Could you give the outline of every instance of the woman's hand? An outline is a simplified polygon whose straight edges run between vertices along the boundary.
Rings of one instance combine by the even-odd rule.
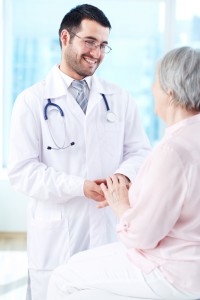
[[[126,210],[128,210],[130,207],[128,196],[128,192],[127,183],[124,177],[122,176],[117,175],[113,175],[109,177],[108,177],[106,181],[107,182],[107,186],[103,183],[100,185],[105,197],[106,201],[106,203],[103,202],[98,205],[98,207],[105,207],[108,203],[111,207],[117,216],[120,218]]]

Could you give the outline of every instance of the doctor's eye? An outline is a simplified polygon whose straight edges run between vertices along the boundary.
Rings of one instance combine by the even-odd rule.
[[[85,44],[87,48],[92,49],[100,48],[101,53],[106,53],[106,54],[110,52],[112,50],[111,47],[110,47],[106,44],[105,43],[99,44],[92,40],[85,40]]]
[[[92,49],[97,48],[95,47],[99,45],[94,41],[92,40],[85,40],[85,44],[88,48]]]

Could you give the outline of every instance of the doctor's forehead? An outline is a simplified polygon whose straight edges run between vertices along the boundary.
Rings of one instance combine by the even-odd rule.
[[[83,35],[87,37],[93,36],[92,37],[98,36],[101,37],[106,40],[108,39],[110,31],[108,27],[105,27],[100,24],[97,22],[92,20],[84,19],[81,23],[81,25],[76,31],[77,34],[81,34],[81,35],[85,34]]]

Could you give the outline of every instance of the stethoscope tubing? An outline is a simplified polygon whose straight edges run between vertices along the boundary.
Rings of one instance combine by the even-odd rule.
[[[61,117],[64,117],[64,113],[60,106],[56,104],[51,102],[51,99],[46,100],[49,102],[45,105],[44,110],[44,119],[47,120],[48,120],[48,114],[47,114],[49,106],[53,106],[57,108],[59,110]]]
[[[107,114],[106,118],[108,122],[113,123],[115,122],[117,118],[116,119],[116,115],[110,110],[110,106],[109,108],[108,102],[106,98],[105,94],[101,93],[102,96],[106,107],[107,113]]]
[[[48,108],[51,106],[55,107],[59,112],[62,118],[63,118],[64,118],[64,113],[62,109],[58,104],[52,103],[50,98],[48,98],[47,101],[48,101],[44,108],[44,120],[47,121],[48,128],[52,139],[57,148],[54,148],[50,146],[47,147],[48,151],[49,149],[60,150],[65,149],[69,147],[70,145],[74,145],[75,143],[73,142],[66,146],[65,144],[67,137],[66,126],[64,120],[64,119],[63,120],[64,132],[65,136],[63,145],[61,146],[58,145],[54,137],[53,136],[48,123]],[[101,93],[102,96],[104,101],[107,113],[106,119],[107,121],[112,123],[116,121],[116,115],[111,111],[106,98],[105,94]]]
[[[51,106],[53,106],[59,110],[61,117],[64,117],[64,113],[62,109],[58,104],[52,103],[50,98],[47,99],[48,103],[45,105],[44,110],[44,119],[47,120],[48,120],[48,108]],[[102,96],[106,107],[107,112],[111,112],[110,108],[108,104],[108,102],[106,98],[105,94],[101,93]]]
[[[110,111],[110,110],[107,99],[106,98],[105,94],[101,93],[102,96],[106,107],[107,112],[108,111]]]

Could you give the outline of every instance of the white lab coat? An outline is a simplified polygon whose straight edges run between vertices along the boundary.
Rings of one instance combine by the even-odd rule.
[[[104,244],[115,240],[115,218],[109,208],[97,210],[95,201],[85,198],[83,192],[83,184],[85,179],[95,179],[104,178],[114,173],[123,173],[133,181],[138,170],[150,149],[149,142],[141,125],[136,105],[127,92],[92,75],[92,83],[86,116],[69,92],[65,83],[59,72],[58,67],[54,66],[47,76],[45,80],[38,83],[22,92],[18,97],[14,106],[11,125],[10,150],[8,169],[8,176],[13,187],[29,196],[28,209],[28,254],[29,268],[33,270],[51,270],[67,261],[70,256],[77,252]],[[50,132],[47,123],[44,119],[44,109],[48,98],[61,107],[64,112],[64,120],[66,128],[66,145],[75,141],[75,145],[63,150],[47,150],[47,146],[55,147],[51,134],[60,146],[65,139],[62,119],[58,112],[52,111],[52,106],[48,110]],[[101,93],[105,94],[111,110],[116,114],[117,120],[113,123],[106,121],[106,108]]]

